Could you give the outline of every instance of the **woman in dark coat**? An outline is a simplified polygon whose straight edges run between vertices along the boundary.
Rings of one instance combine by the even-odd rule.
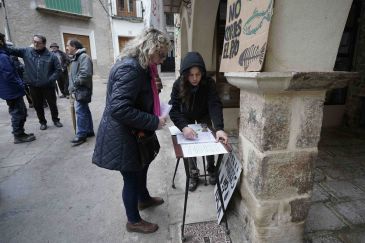
[[[206,76],[206,70],[204,61],[201,55],[197,52],[188,52],[182,61],[180,71],[180,76],[175,82],[172,90],[170,103],[172,108],[169,114],[172,121],[183,133],[184,137],[188,139],[193,139],[197,136],[192,128],[188,127],[188,124],[192,124],[196,122],[200,123],[204,123],[213,128],[216,132],[216,140],[221,140],[226,144],[228,140],[227,134],[224,131],[222,104],[217,93],[215,82],[214,80]],[[189,160],[189,166],[191,178],[188,190],[193,191],[197,188],[199,180],[199,171],[196,164],[196,160]],[[207,156],[208,164],[207,170],[210,176],[209,180],[210,184],[215,184],[216,180],[215,175],[214,156]]]
[[[150,196],[146,184],[149,165],[158,153],[160,147],[155,132],[166,124],[165,118],[160,118],[156,112],[154,105],[158,96],[157,88],[151,85],[155,85],[155,81],[150,78],[149,65],[162,63],[165,59],[170,46],[168,37],[163,33],[155,29],[148,29],[130,41],[122,52],[119,60],[115,63],[110,72],[107,88],[106,106],[98,130],[92,162],[103,168],[120,171],[124,180],[122,196],[128,220],[126,227],[129,232],[152,233],[158,229],[158,225],[143,220],[138,212],[148,207],[160,205],[164,202],[162,198]]]

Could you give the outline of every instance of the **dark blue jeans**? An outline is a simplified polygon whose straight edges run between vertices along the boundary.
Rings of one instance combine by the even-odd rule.
[[[75,101],[75,109],[77,120],[77,134],[76,132],[77,137],[87,138],[87,134],[92,133],[94,132],[93,127],[93,122],[91,113],[89,108],[88,103]]]
[[[122,194],[122,196],[128,220],[128,222],[133,223],[138,223],[141,219],[138,208],[138,201],[142,202],[146,201],[151,198],[146,185],[147,181],[147,174],[149,166],[150,165],[146,165],[141,171],[136,171],[130,172],[120,171],[123,177],[124,183]]]
[[[12,132],[14,136],[18,136],[24,134],[24,126],[26,119],[27,114],[27,110],[22,96],[15,99],[10,100],[6,100],[9,110],[8,108],[9,113],[11,116]]]

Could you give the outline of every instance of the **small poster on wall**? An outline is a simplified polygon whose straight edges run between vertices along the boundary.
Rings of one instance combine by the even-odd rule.
[[[266,51],[270,23],[273,12],[273,8],[274,0],[228,0],[227,5],[227,14],[223,48],[221,60],[220,72],[237,72],[260,71],[262,68]]]

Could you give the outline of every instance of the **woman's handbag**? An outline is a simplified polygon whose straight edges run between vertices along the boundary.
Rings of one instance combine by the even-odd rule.
[[[141,165],[144,166],[145,164],[149,164],[156,157],[159,152],[160,146],[158,139],[155,133],[149,136],[142,132],[138,132],[140,133],[136,134],[138,150],[139,152]]]
[[[81,102],[89,103],[91,102],[92,90],[85,86],[77,86],[75,90],[75,97],[76,101]]]

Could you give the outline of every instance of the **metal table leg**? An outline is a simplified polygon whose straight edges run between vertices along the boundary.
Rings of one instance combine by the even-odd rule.
[[[202,155],[203,163],[204,172],[205,186],[207,186],[208,185],[207,180],[207,175],[205,158],[207,157],[203,156]]]
[[[183,159],[184,163],[184,165],[186,176],[185,196],[184,203],[183,220],[181,228],[181,237],[182,241],[185,241],[184,231],[185,223],[186,209],[187,205],[188,193],[189,183],[190,177],[189,168],[189,164],[188,159]]]
[[[177,158],[175,169],[172,181],[172,188],[176,189],[174,182],[177,171],[179,164],[180,158]]]

